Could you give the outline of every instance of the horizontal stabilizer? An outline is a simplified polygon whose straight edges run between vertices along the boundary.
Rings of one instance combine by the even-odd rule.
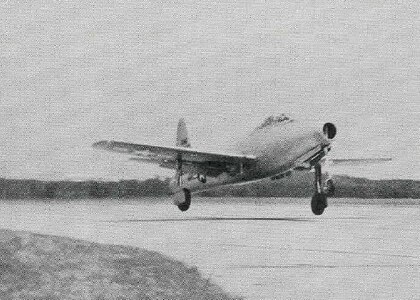
[[[392,159],[390,158],[353,158],[349,159],[327,159],[327,163],[332,165],[335,166],[356,166],[360,165],[373,164],[384,163],[392,161]]]

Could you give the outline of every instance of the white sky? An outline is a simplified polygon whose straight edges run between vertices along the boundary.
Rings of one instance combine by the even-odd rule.
[[[380,178],[420,178],[420,2],[412,1],[237,1],[92,1],[0,0],[0,177],[54,179],[102,178],[106,179],[139,178],[172,174],[156,167],[129,162],[126,157],[93,150],[90,144],[101,139],[116,139],[126,141],[173,145],[178,118],[185,116],[193,146],[216,150],[224,147],[259,124],[267,115],[287,113],[299,119],[310,119],[317,122],[332,121],[339,129],[333,155],[340,158],[359,157],[393,156],[392,164],[339,171],[363,177]]]

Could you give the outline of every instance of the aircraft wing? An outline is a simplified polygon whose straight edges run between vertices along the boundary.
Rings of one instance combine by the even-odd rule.
[[[225,171],[232,167],[241,163],[247,164],[251,163],[255,160],[254,156],[239,154],[214,152],[182,147],[169,147],[144,144],[138,144],[115,141],[100,141],[93,144],[94,148],[130,155],[132,160],[143,162],[159,164],[161,167],[175,169],[177,166],[177,160],[181,157],[184,167],[198,167],[208,169],[217,169],[220,171]]]

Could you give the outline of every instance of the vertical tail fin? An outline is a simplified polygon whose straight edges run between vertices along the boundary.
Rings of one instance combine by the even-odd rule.
[[[191,146],[189,142],[188,134],[186,124],[183,118],[181,118],[178,123],[176,141],[176,146],[181,147],[185,147],[187,148]]]

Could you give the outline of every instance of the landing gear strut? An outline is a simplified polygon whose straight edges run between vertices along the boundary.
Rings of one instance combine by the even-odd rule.
[[[325,193],[323,191],[321,184],[322,179],[321,176],[322,175],[321,170],[321,166],[318,162],[315,166],[315,178],[314,182],[315,188],[315,192],[312,198],[311,205],[312,212],[316,215],[321,215],[324,211],[324,209],[328,206],[327,201],[327,197]]]

